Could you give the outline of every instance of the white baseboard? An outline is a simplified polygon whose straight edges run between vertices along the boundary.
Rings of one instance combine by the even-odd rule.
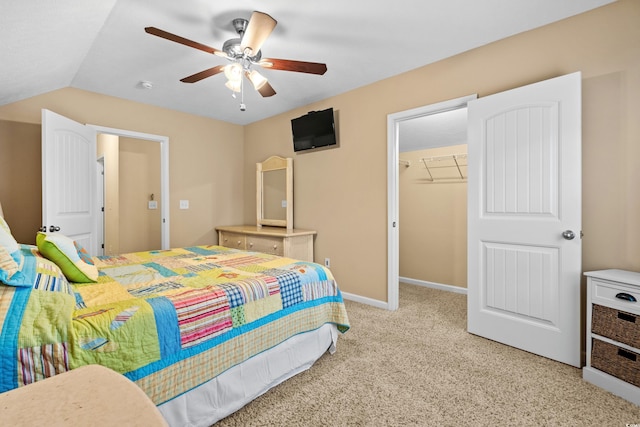
[[[455,286],[420,280],[402,277],[400,277],[399,282],[420,286],[432,288],[440,290],[463,294],[467,295],[467,289]],[[388,302],[377,300],[345,292],[341,292],[344,299],[364,304],[383,309],[389,309]]]
[[[372,306],[378,308],[384,309],[388,309],[388,303],[384,301],[381,301],[361,296],[344,292],[342,292],[343,299],[352,301]]]
[[[405,283],[413,285],[422,286],[436,289],[446,291],[463,294],[467,295],[467,288],[463,288],[456,286],[449,285],[432,282],[415,279],[408,278],[404,277],[399,277],[399,282]]]

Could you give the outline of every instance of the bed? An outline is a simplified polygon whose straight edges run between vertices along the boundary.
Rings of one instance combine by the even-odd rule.
[[[136,383],[158,407],[170,425],[210,425],[233,412],[277,384],[308,368],[327,351],[333,352],[339,335],[349,330],[349,322],[340,291],[330,271],[321,265],[262,253],[236,250],[218,246],[198,246],[89,258],[79,245],[59,233],[38,233],[37,245],[16,244],[7,225],[0,217],[0,386],[0,393],[85,365],[99,364],[121,373]]]

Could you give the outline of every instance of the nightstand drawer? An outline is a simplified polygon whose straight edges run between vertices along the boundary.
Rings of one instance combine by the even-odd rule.
[[[255,236],[251,235],[247,237],[247,244],[246,249],[251,251],[255,251],[277,255],[282,256],[284,255],[284,244],[283,239],[277,237]]]
[[[640,314],[640,289],[635,286],[623,286],[609,282],[597,280],[593,280],[593,293],[592,302],[603,305],[619,307],[628,312],[636,314]]]
[[[640,316],[630,313],[612,308],[594,304],[592,316],[592,332],[630,346],[636,348],[640,348]]]
[[[246,245],[246,236],[242,234],[235,233],[229,232],[220,232],[220,240],[219,244],[225,247],[237,249],[245,249]]]
[[[594,338],[593,343],[591,359],[591,366],[599,370],[607,373],[633,385],[640,387],[640,354]]]

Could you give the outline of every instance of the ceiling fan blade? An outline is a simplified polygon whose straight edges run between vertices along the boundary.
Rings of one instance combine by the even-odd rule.
[[[267,79],[255,70],[250,71],[246,71],[245,75],[250,81],[253,85],[256,91],[257,91],[264,97],[269,97],[275,95],[276,93],[272,86],[268,83]]]
[[[255,11],[253,12],[241,41],[241,46],[243,53],[247,48],[251,51],[247,54],[250,56],[256,55],[264,42],[275,28],[277,21],[269,15],[265,13]]]
[[[283,59],[266,58],[257,63],[262,67],[277,70],[281,70],[322,75],[328,70],[326,64],[322,63],[309,62]]]
[[[184,78],[179,81],[186,83],[194,83],[211,76],[215,75],[224,71],[224,65],[219,65]]]
[[[165,39],[197,49],[202,50],[202,51],[220,56],[227,57],[226,53],[220,50],[214,48],[182,37],[154,27],[145,27],[145,31],[149,34],[157,36]]]

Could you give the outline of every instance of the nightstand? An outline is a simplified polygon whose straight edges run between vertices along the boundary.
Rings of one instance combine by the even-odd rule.
[[[640,273],[614,269],[586,272],[588,288],[587,293],[587,325],[586,340],[587,362],[583,370],[583,379],[609,391],[635,404],[640,406]]]

